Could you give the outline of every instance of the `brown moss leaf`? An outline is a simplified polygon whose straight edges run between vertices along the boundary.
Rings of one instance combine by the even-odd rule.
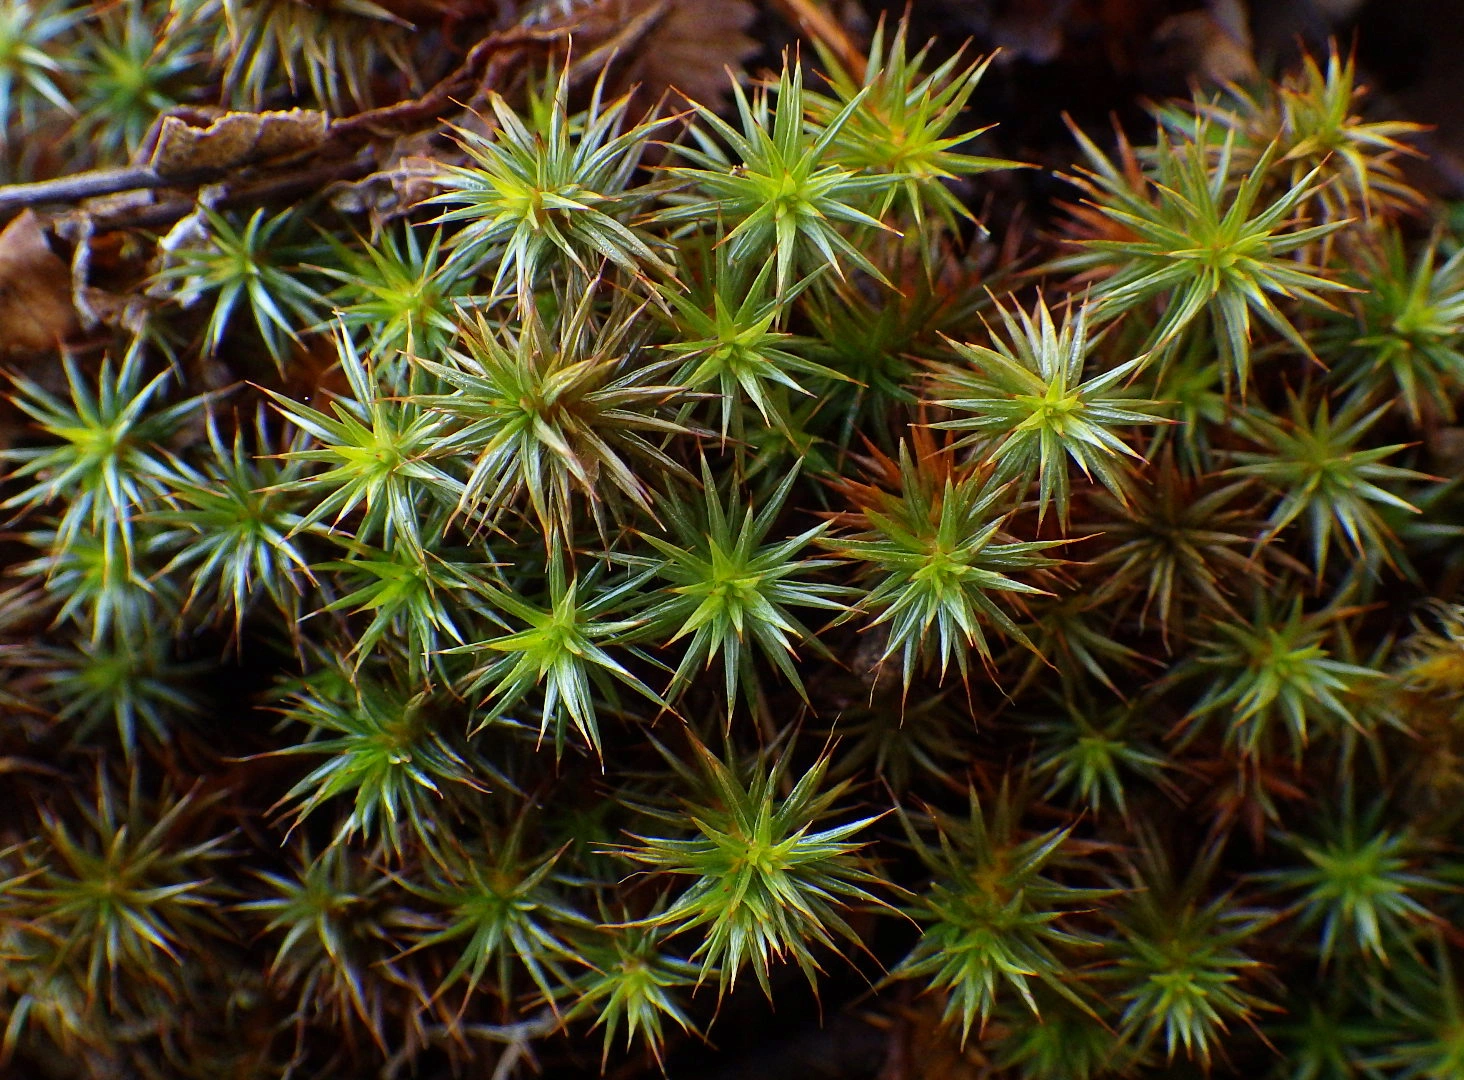
[[[639,86],[633,116],[653,107],[673,89],[717,110],[726,105],[729,83],[726,68],[736,69],[759,49],[758,43],[745,33],[758,12],[747,0],[595,0],[578,6],[564,23],[573,27],[575,67],[595,72],[612,59],[616,65],[611,83],[617,93]]]
[[[326,114],[314,110],[293,109],[285,111],[233,112],[210,118],[179,113],[162,118],[149,164],[160,176],[169,177],[224,170],[287,156],[316,148],[324,142],[327,126]]]
[[[978,1038],[971,1038],[963,1048],[957,1035],[942,1018],[943,1002],[938,995],[926,995],[913,999],[907,991],[889,1019],[890,1037],[887,1057],[879,1074],[880,1080],[984,1080],[993,1074],[990,1063],[980,1050]]]
[[[431,153],[435,132],[427,131],[399,138],[385,155],[387,159],[381,168],[358,181],[340,181],[326,188],[326,195],[334,208],[348,214],[370,214],[370,230],[373,236],[386,224],[409,213],[418,204],[438,193],[442,169],[441,161]]]
[[[1253,53],[1245,5],[1239,0],[1210,0],[1206,10],[1180,13],[1165,20],[1155,31],[1154,40],[1167,67],[1188,77],[1217,85],[1250,82],[1260,75]]]
[[[46,352],[54,349],[77,329],[77,317],[72,301],[71,276],[69,266],[50,249],[38,216],[28,208],[12,220],[0,234],[0,337],[0,352],[9,354]]]
[[[757,14],[752,5],[742,0],[722,0],[716,4],[700,0],[674,0],[636,54],[623,76],[627,83],[639,83],[648,103],[660,100],[668,89],[674,89],[718,111],[726,107],[729,88],[728,67],[735,71],[760,48],[757,42],[745,33]]]

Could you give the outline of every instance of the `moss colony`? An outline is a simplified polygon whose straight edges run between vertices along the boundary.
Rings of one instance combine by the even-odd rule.
[[[45,0],[0,11],[0,94],[8,175],[0,249],[9,348],[0,744],[0,1022],[7,1075],[49,1077],[473,1076],[703,1073],[715,1054],[765,1037],[764,997],[784,1025],[857,1014],[882,1024],[887,1044],[845,1075],[1083,1079],[1212,1076],[1458,1080],[1464,1073],[1459,827],[1464,798],[1464,608],[1456,606],[1464,516],[1455,408],[1464,386],[1464,250],[1400,167],[1417,129],[1365,113],[1351,60],[1322,52],[1279,79],[1156,106],[1129,138],[1073,124],[1069,176],[1041,229],[977,210],[1035,170],[974,151],[987,61],[884,20],[857,53],[836,25],[740,80],[721,71],[752,55],[743,5],[380,6],[360,0]],[[700,65],[660,101],[656,61],[697,37]]]

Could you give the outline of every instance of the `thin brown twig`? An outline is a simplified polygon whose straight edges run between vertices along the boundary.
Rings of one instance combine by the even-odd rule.
[[[213,202],[215,207],[232,208],[270,202],[287,196],[319,190],[334,182],[357,180],[369,174],[375,165],[375,153],[369,149],[349,159],[310,163],[305,166],[265,173],[227,185]],[[187,194],[150,204],[122,206],[114,210],[105,210],[92,214],[95,232],[104,232],[121,228],[160,228],[172,225],[196,209],[196,200]]]
[[[162,186],[168,183],[148,166],[130,166],[126,167],[82,172],[49,180],[0,186],[0,212],[48,203],[74,202],[91,197]]]
[[[477,80],[495,54],[514,48],[563,40],[568,34],[568,28],[550,28],[534,29],[518,28],[488,35],[475,45],[456,69],[420,97],[368,110],[332,121],[327,132],[327,140],[340,140],[400,132],[403,128],[438,118],[438,114],[451,107],[457,97]]]
[[[339,153],[343,146],[369,138],[397,133],[436,118],[452,107],[455,97],[472,86],[500,53],[525,46],[562,40],[569,33],[566,28],[519,29],[490,34],[473,46],[459,66],[420,97],[369,110],[332,121],[315,155]],[[208,182],[237,169],[237,164],[223,170],[201,170],[196,176],[163,176],[147,165],[87,171],[44,181],[0,186],[0,212],[47,204],[77,202],[91,197],[157,188],[185,188]],[[360,176],[356,161],[337,160],[300,169],[293,164],[287,172],[270,176],[266,170],[258,185],[240,187],[239,192],[293,190],[305,177],[320,176],[329,181]],[[151,226],[175,221],[188,211],[176,212],[175,203],[191,205],[191,200],[171,200],[121,212],[128,226]],[[106,218],[105,212],[99,219],[99,226]]]

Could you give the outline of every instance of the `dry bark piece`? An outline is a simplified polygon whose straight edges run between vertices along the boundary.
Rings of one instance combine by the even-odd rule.
[[[433,132],[425,132],[397,140],[380,168],[360,180],[338,182],[325,190],[331,206],[348,214],[369,213],[373,234],[384,224],[407,213],[415,206],[438,192],[442,169],[440,161],[429,153]]]
[[[50,249],[39,218],[34,211],[27,209],[11,220],[0,235],[0,326],[6,331],[0,338],[0,353],[33,353],[53,350],[77,329],[77,319],[72,300],[71,275],[67,264]]]
[[[279,158],[315,149],[324,143],[327,129],[327,115],[317,110],[290,109],[285,111],[225,113],[204,126],[190,122],[184,115],[170,115],[162,119],[150,165],[160,177],[184,176],[211,171],[219,171]]]

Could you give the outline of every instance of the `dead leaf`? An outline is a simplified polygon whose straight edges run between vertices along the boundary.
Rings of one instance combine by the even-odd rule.
[[[1246,6],[1239,0],[1210,0],[1206,10],[1186,12],[1169,17],[1155,31],[1154,42],[1163,52],[1166,66],[1212,84],[1245,83],[1258,77],[1259,73],[1253,54]]]
[[[327,187],[326,195],[333,207],[347,214],[369,213],[373,235],[385,224],[408,213],[413,207],[438,192],[443,170],[440,161],[432,154],[436,133],[430,130],[396,138],[388,149],[377,155],[383,160],[380,168],[358,181],[341,181]]]
[[[71,275],[67,264],[50,249],[38,216],[28,208],[11,221],[0,234],[0,326],[5,331],[0,339],[0,352],[11,353],[45,352],[56,349],[77,327],[77,317],[72,301]]]
[[[287,111],[224,113],[205,125],[194,123],[184,114],[165,116],[161,122],[149,166],[161,176],[170,177],[235,168],[310,150],[322,144],[326,136],[327,120],[325,113],[313,110],[292,109]]]
[[[745,33],[758,12],[747,0],[606,0],[596,0],[575,9],[560,22],[547,25],[572,28],[574,36],[572,76],[592,77],[607,64],[614,63],[611,85],[616,95],[638,86],[631,114],[636,116],[656,105],[672,88],[716,110],[724,107],[730,86],[726,68],[740,69],[742,62],[758,51],[759,44]]]
[[[979,1080],[990,1075],[992,1071],[989,1059],[981,1052],[979,1039],[973,1038],[963,1045],[943,1019],[943,1004],[938,995],[925,995],[915,1000],[906,992],[888,1019],[890,1034],[887,1056],[879,1074],[881,1080]]]
[[[1442,418],[1438,418],[1434,424],[1425,426],[1427,448],[1432,456],[1431,471],[1450,476],[1460,475],[1464,470],[1464,427],[1446,425],[1440,422]]]
[[[994,20],[991,29],[993,42],[1006,54],[1039,63],[1048,63],[1056,59],[1063,49],[1065,25],[1074,0],[1031,0],[1025,4],[1012,5]]]
[[[759,48],[759,43],[745,33],[757,14],[753,6],[743,0],[726,0],[711,5],[698,0],[675,0],[649,35],[621,78],[627,84],[638,84],[648,106],[661,99],[667,89],[674,89],[717,111],[725,107],[731,84],[726,69],[737,71]]]

